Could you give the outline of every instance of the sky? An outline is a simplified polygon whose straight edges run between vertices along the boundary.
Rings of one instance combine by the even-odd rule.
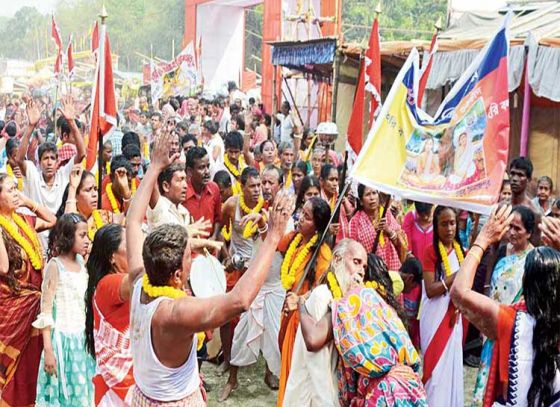
[[[17,10],[24,6],[33,6],[38,9],[42,13],[51,13],[58,0],[0,0],[0,16],[5,16],[10,17],[14,15]]]

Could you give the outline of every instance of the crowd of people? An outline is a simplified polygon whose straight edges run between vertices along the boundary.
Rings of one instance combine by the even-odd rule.
[[[313,131],[304,128],[287,101],[271,116],[257,100],[245,98],[233,85],[229,96],[170,98],[159,109],[140,97],[119,113],[118,126],[104,138],[100,164],[85,170],[89,121],[83,102],[67,96],[57,103],[27,96],[8,100],[1,108],[0,183],[0,406],[205,406],[207,390],[217,392],[222,402],[237,390],[243,368],[265,358],[264,384],[277,393],[277,406],[461,406],[465,405],[464,364],[479,368],[472,406],[560,406],[560,199],[553,198],[553,181],[545,175],[534,181],[531,160],[520,156],[509,163],[497,205],[490,216],[391,197],[367,185],[346,185],[343,156],[334,148],[338,135],[336,124],[324,121]],[[221,263],[226,277],[224,291],[202,296],[192,290],[191,270],[203,255]],[[227,376],[221,389],[210,388],[204,380],[204,363],[217,363]]]

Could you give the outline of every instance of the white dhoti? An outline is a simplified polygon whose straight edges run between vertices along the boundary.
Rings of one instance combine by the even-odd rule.
[[[248,311],[242,314],[234,332],[231,354],[231,364],[238,367],[246,366],[256,363],[261,351],[271,372],[278,377],[280,373],[281,360],[278,344],[282,306],[285,298],[285,292],[280,281],[280,269],[282,261],[281,253],[276,253],[266,281]]]

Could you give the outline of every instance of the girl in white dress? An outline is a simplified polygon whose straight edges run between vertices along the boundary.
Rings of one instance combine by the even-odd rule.
[[[88,230],[85,218],[78,214],[63,214],[49,235],[49,255],[54,256],[47,265],[42,287],[41,312],[33,324],[34,327],[42,330],[44,350],[41,360],[37,388],[37,406],[92,406],[94,396],[92,378],[95,372],[95,363],[86,351],[85,344],[85,292],[89,281],[83,257],[87,252],[89,244]]]

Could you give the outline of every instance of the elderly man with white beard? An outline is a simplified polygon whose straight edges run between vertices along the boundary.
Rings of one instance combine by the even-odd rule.
[[[294,294],[290,294],[287,300],[287,310],[300,309],[300,326],[297,332],[293,351],[292,364],[284,398],[283,406],[323,406],[328,407],[339,406],[336,371],[337,363],[337,354],[331,335],[327,343],[322,343],[318,346],[306,344],[302,330],[306,321],[314,325],[323,319],[330,311],[330,306],[333,300],[333,296],[327,283],[318,286],[310,292],[308,296],[298,296]],[[333,273],[336,277],[343,293],[354,287],[362,284],[367,265],[367,253],[361,244],[353,240],[343,239],[334,249],[329,273]],[[329,330],[332,332],[332,323]]]

